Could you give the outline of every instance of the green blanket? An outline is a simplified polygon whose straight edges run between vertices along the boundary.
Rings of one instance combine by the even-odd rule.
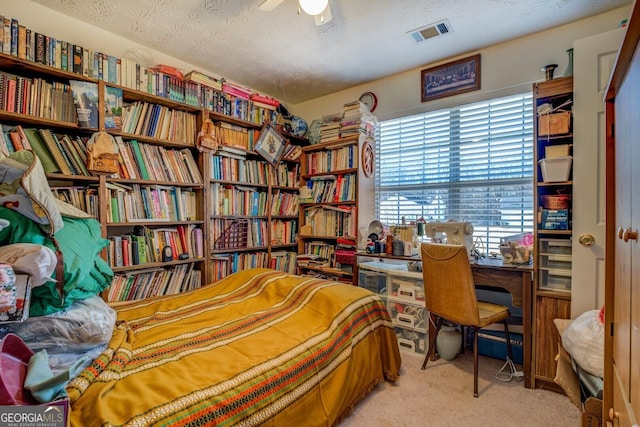
[[[55,235],[64,257],[64,302],[60,297],[55,282],[49,282],[33,289],[30,311],[30,316],[40,316],[60,311],[70,306],[74,301],[87,298],[96,295],[110,285],[113,276],[113,272],[106,262],[99,256],[102,249],[108,245],[109,241],[101,237],[101,230],[99,222],[94,219],[82,219],[63,216],[64,227],[57,231]],[[0,206],[0,217],[9,220],[11,225],[0,231],[0,245],[4,245],[23,242],[41,244],[55,251],[55,246],[36,223],[22,215],[10,209]]]

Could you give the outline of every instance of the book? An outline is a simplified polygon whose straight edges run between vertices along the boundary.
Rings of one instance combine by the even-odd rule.
[[[137,140],[132,140],[128,143],[130,143],[138,166],[140,170],[140,178],[145,180],[149,180],[150,175],[148,173],[144,158]]]
[[[60,172],[66,175],[75,175],[69,166],[69,165],[65,156],[61,150],[56,140],[55,136],[50,129],[38,129],[41,137],[56,163]]]
[[[91,176],[86,167],[85,163],[81,156],[78,152],[76,146],[73,142],[72,138],[67,135],[58,135],[57,138],[63,150],[67,154],[67,158],[70,160],[72,168],[78,171],[78,175]]]
[[[109,129],[122,130],[122,115],[123,93],[121,88],[105,86],[105,94],[104,98],[105,106],[105,128]]]
[[[80,81],[76,80],[71,80],[69,81],[72,92],[78,118],[78,123],[81,128],[98,128],[98,84],[93,82]]]
[[[29,140],[33,151],[40,160],[45,173],[56,173],[61,171],[61,170],[57,163],[37,129],[26,128],[28,129],[24,129],[25,134]]]

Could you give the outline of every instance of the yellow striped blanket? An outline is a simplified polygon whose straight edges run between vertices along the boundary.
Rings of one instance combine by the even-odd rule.
[[[140,426],[155,425],[202,426],[207,425],[235,425],[328,426],[335,424],[381,380],[396,380],[401,364],[395,333],[384,304],[377,296],[362,288],[314,278],[289,275],[266,269],[255,269],[237,273],[211,285],[183,294],[112,304],[118,314],[116,329],[105,352],[66,387],[71,399],[71,426],[124,425]]]

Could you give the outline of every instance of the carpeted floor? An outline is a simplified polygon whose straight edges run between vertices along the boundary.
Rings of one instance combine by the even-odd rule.
[[[521,381],[502,382],[494,377],[505,361],[479,356],[479,398],[473,398],[473,352],[467,351],[450,362],[442,360],[428,363],[426,371],[421,371],[422,357],[402,352],[403,366],[399,380],[393,384],[388,383],[380,384],[361,402],[349,416],[340,423],[338,427],[364,427],[441,426],[462,427],[466,426],[515,427],[537,426],[552,427],[580,426],[580,412],[566,396],[549,391],[537,389],[525,389]]]

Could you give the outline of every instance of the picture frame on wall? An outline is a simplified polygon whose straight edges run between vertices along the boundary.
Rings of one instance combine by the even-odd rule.
[[[276,130],[276,128],[269,123],[266,123],[261,130],[259,137],[254,146],[254,150],[270,163],[275,166],[279,163],[284,153],[285,148],[287,144],[287,140]]]
[[[481,55],[478,54],[433,67],[425,69],[421,71],[421,96],[422,102],[424,102],[477,90],[481,88]]]

